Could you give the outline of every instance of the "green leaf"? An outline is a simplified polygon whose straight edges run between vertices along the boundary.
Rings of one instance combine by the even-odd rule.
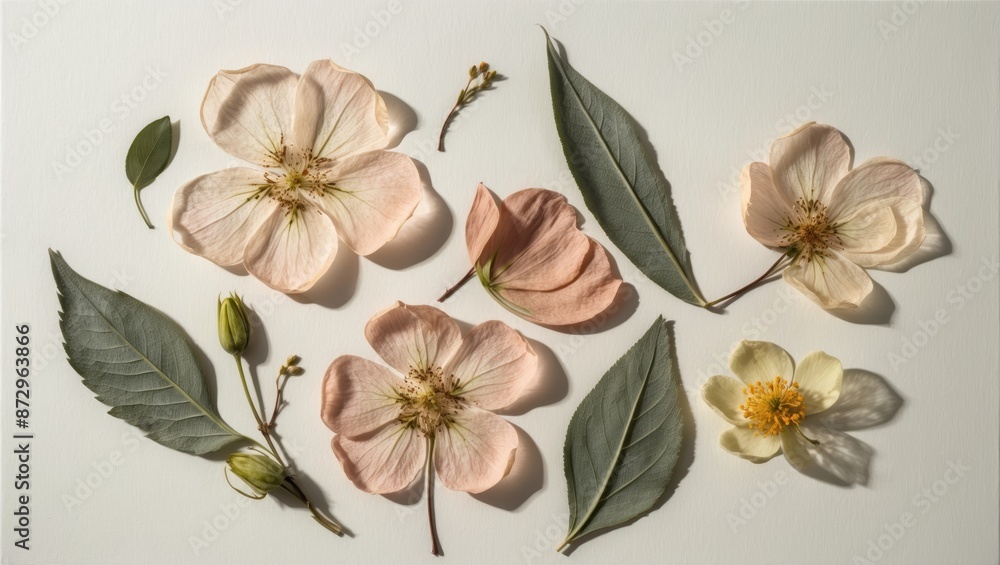
[[[112,407],[110,414],[142,429],[150,439],[173,449],[199,455],[215,451],[233,442],[246,439],[223,421],[212,402],[206,379],[182,330],[162,313],[124,293],[105,288],[82,277],[70,268],[59,253],[50,250],[51,265],[59,293],[61,326],[69,362],[98,400]]]
[[[650,510],[665,493],[679,455],[682,436],[682,418],[678,398],[677,378],[670,325],[660,317],[634,346],[612,366],[582,402],[571,419],[564,448],[564,461],[569,497],[569,532],[559,549],[589,533],[622,524]]]
[[[165,116],[152,122],[142,129],[132,142],[126,157],[126,176],[133,187],[133,191],[137,206],[148,227],[153,228],[139,198],[139,191],[153,182],[156,178],[166,167],[170,156],[172,145],[172,128],[169,116]]]
[[[668,184],[663,177],[655,160],[645,148],[631,118],[622,107],[592,84],[563,60],[546,32],[547,56],[555,121],[569,167],[584,197],[586,204],[613,243],[651,280],[675,296],[692,304],[704,305],[705,301],[693,280],[691,265],[677,212],[673,205]]]

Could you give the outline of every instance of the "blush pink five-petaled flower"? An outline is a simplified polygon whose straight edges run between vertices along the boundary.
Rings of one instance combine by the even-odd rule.
[[[369,255],[394,238],[421,198],[422,188],[414,163],[405,155],[381,150],[388,144],[388,111],[384,101],[366,78],[326,60],[314,61],[299,78],[285,67],[261,64],[234,71],[220,71],[210,84],[201,107],[202,124],[213,141],[229,154],[263,168],[230,168],[200,176],[177,190],[170,219],[174,238],[184,248],[222,266],[243,265],[252,275],[278,291],[293,293],[308,290],[332,264],[340,239],[358,255]]]
[[[784,280],[824,308],[856,308],[872,290],[874,284],[862,268],[882,267],[901,261],[919,247],[924,239],[923,193],[918,174],[902,161],[876,157],[851,170],[851,152],[841,133],[833,127],[810,123],[772,142],[769,163],[753,162],[743,169],[740,182],[743,220],[749,234],[764,245],[785,250],[792,263],[783,272]]]
[[[469,255],[479,280],[493,298],[511,312],[535,323],[554,326],[572,325],[584,322],[604,311],[614,302],[622,281],[613,271],[608,253],[602,245],[578,230],[576,211],[560,193],[545,189],[531,188],[516,192],[500,201],[484,184],[479,184],[466,226],[466,240]]]

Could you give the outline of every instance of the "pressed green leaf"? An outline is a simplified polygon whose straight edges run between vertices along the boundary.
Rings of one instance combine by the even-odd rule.
[[[126,175],[132,186],[137,206],[146,224],[152,228],[139,197],[139,191],[153,182],[156,178],[166,167],[170,156],[172,145],[172,128],[169,116],[153,121],[142,129],[132,142],[126,157]]]
[[[122,292],[110,290],[82,277],[69,267],[60,254],[50,250],[52,269],[59,293],[61,326],[69,362],[99,401],[112,407],[110,414],[142,429],[150,439],[173,449],[198,455],[215,451],[231,443],[245,438],[223,421],[213,404],[205,377],[183,331],[162,313]]]
[[[547,56],[555,121],[569,167],[584,197],[586,204],[613,243],[649,278],[675,296],[692,304],[704,305],[705,301],[693,280],[691,266],[678,215],[672,201],[668,184],[663,177],[655,160],[645,148],[631,118],[620,105],[592,84],[563,60],[546,32]]]
[[[677,378],[670,326],[660,317],[637,343],[608,370],[592,391],[583,400],[571,419],[564,448],[564,463],[569,495],[569,532],[560,548],[588,533],[622,524],[649,511],[665,493],[678,459],[682,437],[682,419],[678,398]]]

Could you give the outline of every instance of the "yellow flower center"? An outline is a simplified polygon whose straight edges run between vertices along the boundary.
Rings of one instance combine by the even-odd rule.
[[[750,420],[750,428],[755,430],[755,435],[776,435],[789,427],[798,425],[805,418],[806,412],[802,394],[798,392],[799,383],[789,383],[777,375],[772,382],[766,383],[759,381],[744,388],[743,392],[746,396],[746,402],[738,408],[744,411],[744,417]]]
[[[787,247],[793,250],[793,257],[801,259],[808,262],[815,257],[826,257],[828,248],[839,249],[843,247],[842,241],[838,234],[839,224],[831,222],[828,216],[827,207],[819,202],[799,198],[793,208],[793,217],[786,218],[786,222],[782,229],[787,233],[781,238],[782,246]]]
[[[413,427],[417,427],[425,436],[432,436],[442,426],[450,426],[454,420],[453,415],[464,408],[461,397],[452,395],[453,383],[446,381],[442,367],[415,368],[411,366],[399,391],[401,407],[398,417],[399,421]]]

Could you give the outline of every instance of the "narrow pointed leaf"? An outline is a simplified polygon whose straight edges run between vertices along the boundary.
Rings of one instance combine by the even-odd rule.
[[[142,129],[133,141],[127,153],[126,160],[126,175],[133,188],[134,197],[139,211],[148,227],[153,228],[139,198],[139,191],[151,184],[166,167],[169,160],[172,147],[172,128],[169,116],[153,121]]]
[[[665,493],[679,455],[682,436],[682,418],[678,400],[678,390],[671,331],[661,316],[634,346],[612,366],[582,402],[571,419],[564,448],[564,461],[569,497],[569,530],[563,546],[591,532],[620,525],[649,511]]]
[[[69,362],[99,401],[112,407],[110,414],[142,429],[150,439],[170,448],[199,455],[215,451],[231,443],[245,438],[224,422],[213,404],[206,379],[182,330],[162,313],[122,292],[113,291],[83,278],[68,266],[60,254],[50,250],[52,269],[59,293],[61,326]]]
[[[692,304],[702,305],[706,302],[695,284],[679,218],[672,201],[669,188],[655,160],[645,148],[631,118],[620,105],[592,84],[563,60],[546,32],[547,56],[555,121],[569,167],[584,197],[586,204],[613,243],[651,280],[675,296]]]

